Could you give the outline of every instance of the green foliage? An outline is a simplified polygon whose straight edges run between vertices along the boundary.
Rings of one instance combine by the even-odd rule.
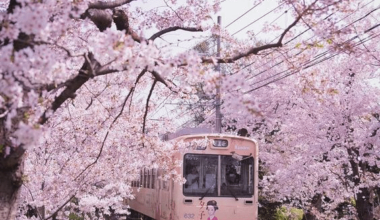
[[[293,207],[289,209],[286,207],[282,206],[282,207],[277,208],[275,215],[275,219],[278,220],[302,220],[304,213],[302,209],[298,209]]]
[[[354,197],[351,197],[350,200],[351,205],[355,207],[356,207],[356,201]]]
[[[267,200],[264,196],[259,196],[259,201],[260,205],[258,211],[258,219],[263,220],[276,220],[275,214],[277,209],[282,205],[282,203],[275,201],[271,201]]]
[[[74,213],[70,213],[69,216],[69,220],[84,220],[84,217],[82,217]]]
[[[5,145],[0,144],[0,154],[3,152],[4,146]]]

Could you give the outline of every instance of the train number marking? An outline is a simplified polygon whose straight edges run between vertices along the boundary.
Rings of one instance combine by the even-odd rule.
[[[195,215],[196,214],[190,213],[185,213],[184,216],[185,219],[194,219]]]

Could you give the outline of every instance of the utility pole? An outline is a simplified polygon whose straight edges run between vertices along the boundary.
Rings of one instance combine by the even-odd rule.
[[[221,97],[220,91],[221,83],[221,76],[220,63],[217,63],[216,69],[219,73],[219,76],[216,87],[216,99],[215,103],[216,107],[216,126],[215,128],[217,133],[221,133],[221,111],[220,113]],[[217,39],[217,59],[221,58],[220,57],[220,31]],[[221,28],[221,16],[218,16],[217,18],[219,29],[220,30]]]

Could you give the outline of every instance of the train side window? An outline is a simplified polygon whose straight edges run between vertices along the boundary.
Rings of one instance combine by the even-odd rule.
[[[163,180],[163,189],[167,191],[169,190],[168,185],[168,181],[167,180]]]
[[[166,180],[162,179],[162,178],[166,175],[164,174],[168,172],[164,170],[160,170],[160,173],[162,183],[161,182],[162,190],[170,191],[169,190],[169,184],[168,180]]]
[[[147,188],[151,188],[151,174],[152,174],[150,169],[147,170],[148,174],[147,187]]]
[[[161,186],[161,179],[159,178],[161,173],[161,171],[159,168],[157,171],[157,178],[158,182],[157,180],[158,184],[158,189],[162,189]]]
[[[144,168],[144,180],[143,187],[146,188],[147,188],[147,183],[148,179],[147,176],[148,178],[148,173],[146,168]]]
[[[155,188],[156,176],[156,170],[154,169],[152,169],[152,179],[151,188],[154,189]]]

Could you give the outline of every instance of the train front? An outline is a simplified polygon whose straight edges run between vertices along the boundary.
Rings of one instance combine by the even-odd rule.
[[[226,220],[231,220],[235,219],[244,220],[252,220],[257,219],[257,213],[258,201],[257,196],[258,160],[258,148],[256,142],[248,138],[232,136],[195,136],[185,137],[184,141],[190,143],[198,143],[190,148],[192,149],[181,154],[183,161],[183,176],[186,180],[185,184],[173,188],[173,203],[175,207],[174,219]],[[202,143],[202,138],[207,140]]]

